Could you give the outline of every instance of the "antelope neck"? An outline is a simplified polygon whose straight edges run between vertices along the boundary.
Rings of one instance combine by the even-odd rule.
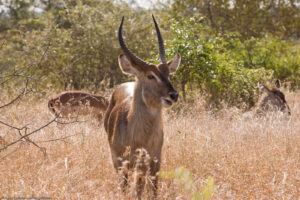
[[[154,108],[148,107],[144,101],[142,94],[142,83],[138,82],[136,82],[134,89],[133,101],[130,109],[130,113],[141,117],[138,119],[142,119],[141,120],[146,118],[151,119],[155,119],[160,120],[161,114],[161,109],[163,108]]]

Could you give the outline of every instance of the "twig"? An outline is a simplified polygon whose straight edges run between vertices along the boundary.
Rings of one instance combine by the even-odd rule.
[[[57,122],[57,120],[59,117],[61,112],[63,112],[63,109],[59,114],[54,117],[53,119],[42,126],[29,133],[25,133],[23,136],[20,131],[24,129],[27,130],[27,126],[29,125],[22,126],[24,127],[19,128],[1,121],[0,122],[0,123],[5,125],[11,128],[18,130],[21,137],[14,141],[6,145],[0,149],[0,152],[8,148],[8,147],[13,145],[23,140],[24,139],[28,141],[36,146],[42,150],[45,155],[45,150],[34,142],[27,137],[39,131],[48,126],[54,122]],[[70,123],[74,123],[77,121],[73,122],[75,121],[71,122]],[[64,123],[67,124],[69,124],[68,123]]]
[[[9,102],[1,106],[0,105],[0,109],[11,105],[14,103],[24,95],[27,94],[29,80],[33,77],[29,77],[22,74],[23,71],[35,65],[39,68],[46,55],[48,50],[50,46],[50,40],[42,55],[38,62],[32,63],[26,66],[14,70],[12,73],[0,78],[7,79],[3,81],[2,81],[1,85],[11,80],[15,77],[19,76],[25,78],[26,78],[26,84],[24,88],[20,94]],[[29,133],[27,133],[28,127],[27,128],[28,124],[20,128],[9,124],[0,120],[0,124],[2,124],[6,126],[14,129],[17,130],[20,136],[18,139],[6,145],[3,146],[5,147],[0,148],[0,152],[17,143],[23,140],[24,139],[28,142],[32,143],[32,144],[40,149],[44,154],[45,156],[46,152],[45,148],[41,147],[29,138],[29,136],[39,131],[48,126],[52,123],[57,120],[57,116],[54,117],[54,118],[42,126],[34,130]],[[1,158],[1,160],[8,156],[12,153],[16,151],[16,150],[12,152]],[[0,46],[2,48],[3,44],[4,46],[5,41],[4,40]],[[22,134],[22,130],[24,130],[25,128],[25,134]]]
[[[25,137],[25,140],[30,143],[31,143],[38,148],[39,148],[39,150],[43,152],[44,156],[46,156],[46,148],[42,147],[41,147],[38,145],[28,137]],[[18,131],[20,136],[22,137],[23,136],[21,132],[21,130]],[[26,133],[28,129],[29,128],[25,127],[25,136],[26,134]]]
[[[56,121],[57,117],[56,115],[56,117],[42,126],[31,132],[22,136],[18,139],[6,145],[0,149],[0,152],[4,150],[10,146],[11,146],[21,141],[23,141],[21,140],[39,131],[48,126],[52,123]]]
[[[76,134],[75,134],[63,137],[59,138],[52,139],[48,140],[41,141],[37,141],[37,143],[43,143],[56,141],[60,141],[68,138],[82,134],[83,133],[78,133]]]
[[[22,130],[24,128],[19,128],[4,122],[0,120],[0,124],[2,124],[11,128],[18,130]]]
[[[12,104],[16,101],[22,97],[20,96],[24,96],[22,95],[26,94],[28,84],[28,80],[26,84],[26,85],[22,92],[15,98],[9,102],[1,106],[0,105],[0,109],[1,109],[8,106]]]
[[[12,151],[4,156],[0,158],[0,162],[6,158],[7,157],[14,153],[21,148],[19,147],[21,146],[17,147]]]

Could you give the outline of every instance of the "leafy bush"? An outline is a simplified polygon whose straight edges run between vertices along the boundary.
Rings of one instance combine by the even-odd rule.
[[[257,69],[262,68],[274,71],[274,78],[291,83],[292,89],[296,89],[299,85],[300,81],[300,48],[294,47],[285,41],[274,38],[252,38],[245,41],[241,41],[239,34],[235,33],[236,34],[231,33],[224,36],[224,46],[226,49],[225,53],[237,60],[243,67],[250,69]]]
[[[201,23],[193,18],[179,21],[174,20],[171,27],[171,31],[174,36],[168,41],[168,45],[174,47],[169,49],[168,54],[180,53],[182,57],[182,64],[176,75],[177,80],[180,80],[181,87],[184,95],[185,95],[185,90],[191,88],[195,85],[200,94],[207,96],[207,101],[210,106],[219,106],[222,101],[233,106],[243,106],[244,101],[247,108],[253,106],[256,100],[257,96],[255,88],[259,80],[260,81],[266,81],[271,79],[273,74],[273,70],[264,69],[263,67],[251,68],[247,67],[243,62],[243,59],[239,59],[240,55],[236,55],[227,52],[229,48],[229,42],[226,41],[227,38],[210,36],[206,34],[210,31],[205,29],[201,24]],[[236,43],[232,43],[235,48]]]
[[[122,74],[118,66],[117,57],[121,52],[117,38],[117,31],[122,15],[126,16],[124,27],[124,35],[129,48],[141,58],[151,62],[158,56],[156,36],[150,16],[150,11],[134,9],[122,1],[96,0],[59,2],[46,7],[41,14],[30,12],[21,19],[13,19],[18,26],[12,26],[5,32],[0,32],[1,43],[0,60],[0,76],[9,79],[10,75],[16,75],[20,78],[14,83],[18,86],[24,85],[27,79],[30,80],[28,84],[37,89],[45,90],[49,88],[53,90],[80,89],[87,89],[97,92],[130,79]],[[154,11],[159,13],[157,17],[166,42],[167,56],[171,57],[176,53],[180,53],[182,57],[182,64],[172,80],[179,86],[184,98],[192,94],[205,96],[208,106],[219,107],[223,101],[228,105],[249,108],[254,105],[258,96],[256,86],[259,81],[269,81],[275,77],[289,83],[294,90],[300,86],[300,46],[293,45],[275,38],[251,38],[244,41],[239,33],[222,33],[222,35],[215,35],[213,29],[205,25],[205,19],[196,16],[189,18],[175,18],[168,22],[171,17],[162,9]],[[1,88],[9,88],[4,84],[0,84]],[[27,4],[21,11],[28,8]],[[10,84],[14,89],[14,84]]]
[[[37,80],[36,82],[37,88],[44,89],[49,87],[60,90],[63,89],[86,89],[97,91],[106,87],[111,87],[125,80],[119,68],[117,59],[121,51],[118,44],[117,31],[122,15],[126,15],[126,21],[124,24],[124,33],[128,46],[135,53],[142,58],[149,57],[149,50],[153,47],[152,40],[148,39],[151,27],[144,23],[144,16],[151,19],[149,15],[144,15],[133,10],[125,3],[120,2],[119,4],[106,0],[100,1],[89,0],[85,1],[73,1],[67,2],[62,5],[46,11],[39,16],[36,20],[40,27],[30,31],[26,29],[10,30],[6,38],[6,43],[2,48],[0,54],[0,64],[6,65],[8,70],[26,68],[26,73]],[[25,26],[32,21],[23,20],[22,23]]]

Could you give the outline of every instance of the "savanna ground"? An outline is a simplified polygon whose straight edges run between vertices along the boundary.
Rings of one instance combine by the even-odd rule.
[[[205,110],[201,98],[193,104],[187,104],[179,113],[169,110],[164,113],[165,131],[161,170],[162,174],[159,183],[159,199],[208,199],[262,199],[300,199],[300,92],[287,94],[287,99],[293,115],[289,120],[272,116],[268,118],[244,120],[237,109],[225,109],[217,115]],[[112,165],[107,137],[102,124],[92,119],[82,122],[66,124],[53,123],[40,131],[31,135],[30,139],[46,149],[46,156],[40,149],[28,142],[20,142],[9,147],[0,153],[0,196],[17,197],[41,196],[56,199],[133,199],[132,188],[126,196],[122,194],[118,185],[118,177]],[[18,126],[28,125],[27,133],[54,119],[47,107],[47,98],[38,101],[33,97],[27,97],[22,101],[1,110],[0,120]],[[17,131],[0,124],[1,146],[20,137]],[[149,196],[144,192],[145,197]]]

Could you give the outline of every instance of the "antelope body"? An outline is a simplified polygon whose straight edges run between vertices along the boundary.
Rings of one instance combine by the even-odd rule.
[[[256,117],[266,116],[267,114],[268,113],[273,112],[277,112],[281,113],[286,116],[292,115],[291,114],[291,112],[284,95],[280,90],[280,85],[281,85],[279,80],[278,79],[275,83],[275,87],[269,88],[263,84],[259,82],[259,89],[262,94],[254,110],[243,114],[244,117],[248,117],[252,115]]]
[[[50,110],[53,114],[62,116],[63,117],[72,117],[80,115],[86,115],[91,114],[96,117],[100,120],[102,119],[102,115],[106,110],[108,106],[108,102],[106,98],[99,95],[91,94],[86,92],[80,91],[66,91],[59,94],[53,98],[48,102],[48,106]]]
[[[275,87],[271,88],[266,87],[266,86],[261,83],[259,83],[260,90],[263,94],[260,99],[256,111],[256,115],[262,115],[270,111],[279,111],[285,114],[290,115],[291,115],[291,112],[289,107],[286,101],[285,96],[280,90],[280,85],[281,85],[279,80],[278,79],[275,83]]]
[[[161,157],[161,153],[163,142],[163,135],[162,108],[170,106],[178,100],[178,94],[170,82],[169,75],[177,70],[180,63],[181,56],[177,55],[167,63],[166,60],[163,42],[159,29],[154,17],[153,19],[157,33],[159,44],[159,50],[162,63],[156,65],[144,62],[130,51],[125,44],[122,37],[122,28],[124,16],[119,29],[119,42],[124,54],[121,54],[118,59],[121,70],[126,74],[131,74],[136,77],[136,81],[122,84],[114,91],[111,97],[109,105],[105,115],[104,124],[108,137],[113,164],[116,170],[122,168],[123,163],[127,161],[129,170],[134,168],[142,173],[136,179],[136,194],[140,200],[145,183],[146,166],[145,160],[138,162],[136,149],[143,149],[147,152],[150,159],[148,165],[151,177],[153,177],[153,192],[156,197],[157,183],[158,179],[157,174],[160,168]],[[123,179],[121,183],[123,191],[126,190],[128,174],[125,170],[121,174]],[[129,153],[126,151],[130,149]]]

